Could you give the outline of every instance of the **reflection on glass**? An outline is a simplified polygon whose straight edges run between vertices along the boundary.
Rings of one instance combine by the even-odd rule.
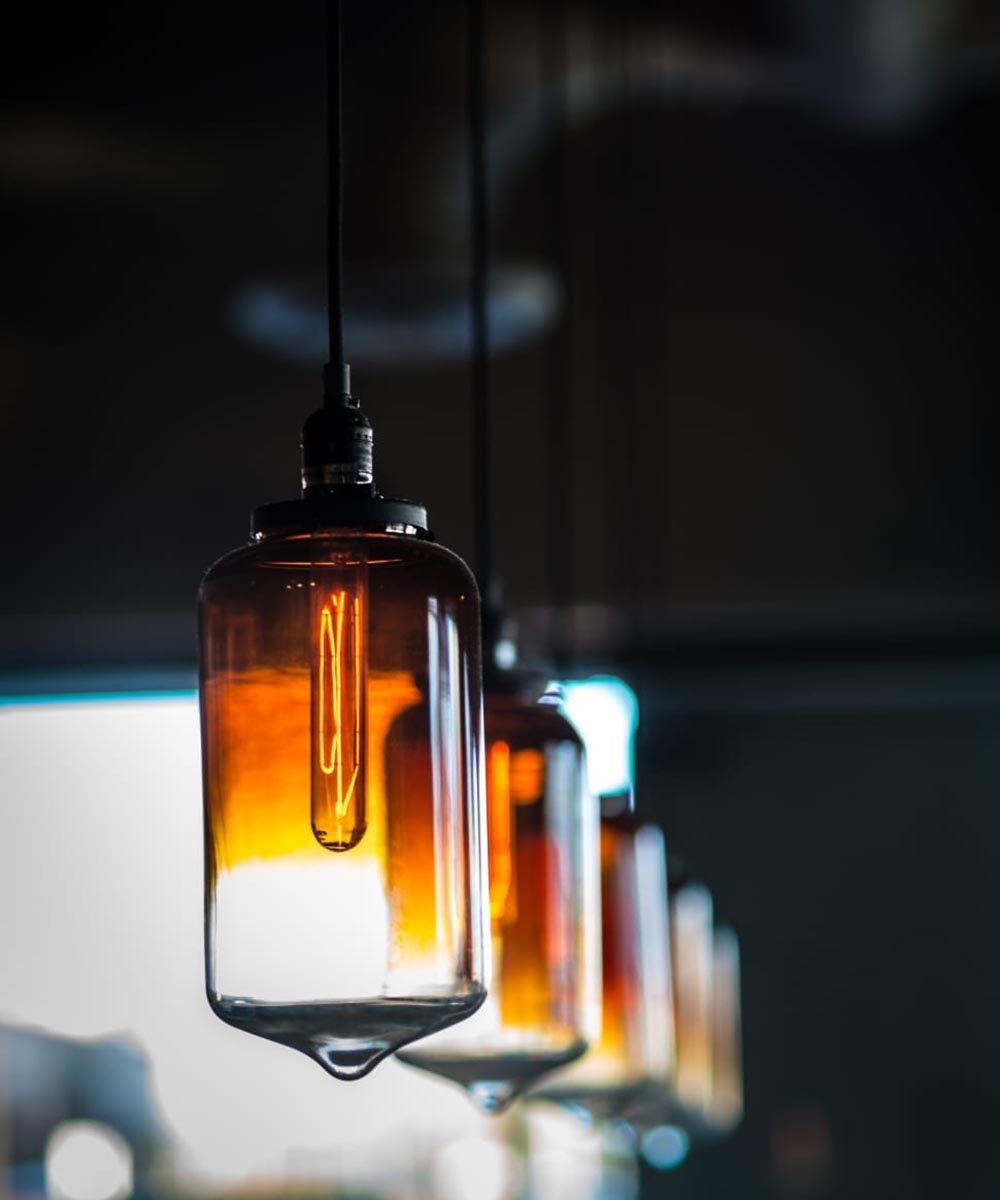
[[[662,834],[653,826],[638,826],[631,816],[601,821],[602,989],[601,1034],[581,1060],[532,1092],[532,1096],[554,1101],[597,1119],[621,1116],[649,1083],[670,1074],[674,1040],[670,1023],[668,936],[665,857]]]
[[[201,592],[201,693],[206,824],[206,958],[208,1001],[228,1023],[303,1051],[340,1078],[358,1078],[399,1046],[470,1015],[484,999],[482,903],[479,616],[476,586],[464,564],[448,551],[416,536],[341,531],[269,537],[224,558],[208,573]]]
[[[409,1049],[399,1058],[462,1084],[485,1110],[497,1112],[542,1075],[579,1057],[599,1025],[599,969],[598,816],[596,802],[586,785],[583,746],[573,728],[558,711],[559,694],[523,695],[512,679],[507,690],[486,695],[485,710],[491,920],[493,977],[487,1002],[472,1020]]]

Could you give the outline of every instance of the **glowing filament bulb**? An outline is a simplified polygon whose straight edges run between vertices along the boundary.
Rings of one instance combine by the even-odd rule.
[[[313,665],[312,730],[312,826],[316,839],[329,850],[346,851],[358,843],[366,830],[365,779],[365,680],[364,607],[361,592],[341,588],[324,594],[318,611],[317,642]]]

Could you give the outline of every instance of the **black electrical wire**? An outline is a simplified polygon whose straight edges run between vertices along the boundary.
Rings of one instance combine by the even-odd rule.
[[[483,0],[469,0],[467,7],[467,86],[470,267],[471,363],[474,482],[474,514],[477,575],[484,599],[489,599],[495,587],[493,559],[491,430],[491,385],[489,367],[489,335],[488,302],[490,248],[488,154],[486,120],[486,48],[484,6]]]
[[[329,351],[324,402],[327,407],[344,404],[347,392],[343,340],[343,135],[342,108],[342,39],[341,0],[331,0],[328,4],[327,53],[327,264]]]
[[[543,118],[550,137],[548,168],[543,184],[543,233],[561,284],[564,300],[563,321],[549,336],[544,365],[544,406],[546,454],[545,537],[547,570],[546,591],[550,613],[549,632],[550,651],[557,667],[564,666],[567,658],[565,619],[576,586],[573,538],[573,387],[572,336],[573,308],[571,194],[567,52],[567,9],[564,0],[546,0],[540,6],[540,65]]]

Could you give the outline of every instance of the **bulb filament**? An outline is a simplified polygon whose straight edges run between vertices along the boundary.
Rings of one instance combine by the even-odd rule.
[[[314,685],[314,762],[312,792],[313,829],[318,840],[328,849],[345,850],[356,844],[365,830],[362,769],[363,763],[363,688],[362,603],[360,594],[349,595],[345,588],[330,594],[320,610],[318,636],[318,662]]]

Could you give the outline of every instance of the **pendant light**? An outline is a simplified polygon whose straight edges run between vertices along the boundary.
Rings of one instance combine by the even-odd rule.
[[[718,1139],[739,1125],[743,1111],[740,974],[739,940],[730,926],[713,927],[713,909],[710,891],[700,883],[687,882],[670,890],[673,1009],[675,1025],[675,1053],[672,1071],[649,1082],[625,1116],[645,1145],[652,1137],[654,1146],[665,1129],[683,1135],[685,1147]]]
[[[461,1083],[484,1110],[497,1113],[547,1073],[581,1056],[599,1027],[599,970],[598,807],[587,787],[583,743],[559,709],[561,695],[534,677],[498,662],[501,643],[508,646],[492,568],[489,353],[487,309],[488,229],[484,78],[485,50],[482,1],[472,0],[468,6],[471,185],[474,440],[476,464],[477,567],[487,599],[484,638],[486,648],[485,713],[493,981],[485,1006],[468,1022],[406,1050],[400,1060]]]
[[[586,788],[583,749],[578,736],[558,710],[558,696],[549,691],[540,697],[516,689],[514,679],[508,694],[492,689],[486,695],[486,724],[492,974],[489,998],[470,1021],[404,1050],[399,1059],[465,1085],[474,1101],[487,1112],[498,1112],[546,1075],[580,1057],[600,1030],[599,894],[596,884],[596,805]]]
[[[382,497],[373,483],[371,426],[351,392],[341,336],[340,3],[330,4],[329,215],[330,358],[323,407],[307,419],[302,434],[302,497],[256,509],[250,544],[223,557],[207,574],[200,593],[200,657],[206,833],[206,976],[210,1006],[228,1024],[305,1052],[339,1079],[358,1079],[400,1046],[470,1016],[485,999],[485,846],[482,839],[480,610],[476,582],[462,560],[432,540],[421,505]]]
[[[699,882],[687,882],[671,894],[670,925],[676,1041],[676,1067],[673,1090],[676,1105],[682,1117],[692,1128],[699,1127],[705,1122],[712,1101],[714,945],[712,896],[707,887]]]
[[[728,1133],[739,1124],[743,1114],[744,1096],[743,1091],[740,953],[737,935],[727,924],[715,928],[713,956],[713,1065],[711,1100],[708,1111],[708,1127],[717,1135]]]
[[[592,1120],[622,1118],[653,1081],[671,1076],[673,1061],[665,858],[663,836],[656,826],[638,824],[630,812],[601,820],[602,992],[601,1034],[580,1061],[530,1093],[532,1097],[557,1102]]]

